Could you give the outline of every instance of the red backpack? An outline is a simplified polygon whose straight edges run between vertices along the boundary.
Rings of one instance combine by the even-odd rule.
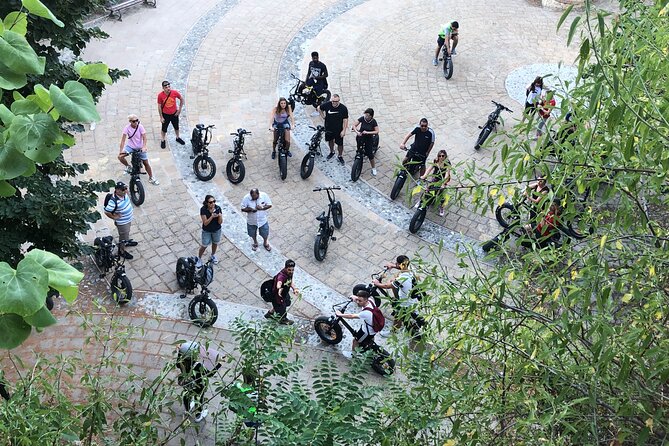
[[[366,307],[361,311],[370,311],[372,314],[372,326],[373,330],[377,333],[383,330],[385,323],[385,318],[381,311],[377,306],[373,305],[372,308]]]

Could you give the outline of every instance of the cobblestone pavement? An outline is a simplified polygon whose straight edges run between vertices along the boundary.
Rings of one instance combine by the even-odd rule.
[[[297,260],[296,282],[305,294],[292,310],[307,328],[310,319],[329,310],[329,306],[398,254],[421,252],[425,257],[437,259],[453,272],[458,271],[454,249],[458,243],[475,243],[499,232],[492,215],[478,215],[467,207],[451,206],[443,219],[430,211],[425,227],[416,236],[407,232],[411,204],[404,193],[394,203],[387,199],[402,138],[425,115],[438,136],[435,150],[446,148],[453,163],[473,162],[486,167],[492,158],[494,149],[473,150],[474,141],[491,108],[490,100],[502,101],[517,112],[507,118],[507,126],[520,116],[521,104],[514,104],[504,87],[507,74],[525,65],[571,63],[577,53],[574,48],[565,48],[566,34],[554,32],[560,12],[542,8],[523,0],[490,1],[466,0],[409,2],[400,0],[297,0],[281,7],[265,0],[161,0],[156,9],[139,7],[124,15],[123,21],[104,21],[101,26],[112,38],[90,44],[84,57],[131,70],[132,76],[108,88],[98,104],[102,122],[79,137],[78,144],[67,154],[73,161],[89,163],[91,178],[128,180],[115,157],[127,113],[137,113],[148,133],[150,159],[160,186],[146,184],[147,200],[136,212],[131,235],[141,243],[131,251],[136,258],[128,262],[128,275],[140,298],[129,306],[127,317],[139,322],[142,313],[185,320],[185,301],[180,301],[174,271],[177,258],[196,254],[200,235],[199,207],[206,193],[216,196],[224,211],[224,235],[212,290],[224,311],[217,329],[225,328],[233,313],[260,317],[266,306],[258,297],[259,284],[278,271],[286,258]],[[340,94],[353,122],[368,107],[374,107],[381,130],[381,146],[377,154],[379,175],[371,177],[367,161],[357,184],[349,181],[355,138],[345,136],[345,166],[319,159],[311,178],[301,181],[298,168],[310,133],[306,125],[321,123],[299,105],[296,111],[297,121],[287,179],[281,182],[275,161],[270,160],[269,112],[280,96],[288,96],[290,72],[303,78],[311,50],[317,50],[328,67],[330,90]],[[198,122],[217,125],[210,153],[219,166],[217,176],[207,184],[196,180],[191,168],[190,145],[178,146],[170,129],[166,151],[159,148],[160,127],[155,99],[164,78],[187,99],[180,134],[188,142],[191,128]],[[267,192],[275,203],[270,213],[272,252],[252,251],[238,203],[252,186]],[[326,195],[312,192],[313,186],[341,184],[340,198],[344,211],[344,222],[323,263],[312,257],[317,214],[326,209]],[[431,65],[438,26],[448,19],[456,19],[462,24],[453,78],[445,81],[440,68]],[[247,140],[246,179],[235,187],[224,177],[231,144],[229,133],[240,126],[254,133]],[[117,233],[105,216],[85,238]],[[190,323],[164,321],[174,331],[188,333]],[[461,168],[455,168],[453,185],[461,181]],[[433,249],[442,239],[446,249]],[[51,329],[39,336],[48,337]]]

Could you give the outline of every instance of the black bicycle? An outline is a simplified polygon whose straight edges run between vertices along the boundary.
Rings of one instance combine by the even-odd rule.
[[[215,127],[214,125],[205,126],[204,124],[197,124],[193,130],[191,140],[193,154],[190,159],[194,159],[193,166],[194,172],[197,178],[202,181],[209,181],[216,175],[216,165],[214,161],[209,155],[208,147],[212,139],[212,134],[211,129]]]
[[[327,253],[328,246],[330,240],[337,240],[334,236],[334,228],[340,229],[343,223],[343,215],[341,203],[335,199],[334,190],[342,189],[336,185],[331,187],[317,187],[312,191],[321,191],[325,190],[327,192],[329,201],[327,213],[323,212],[318,216],[319,226],[315,239],[314,248],[314,256],[319,261],[323,261]],[[330,225],[330,219],[332,215],[334,226]]]
[[[315,132],[312,136],[310,142],[306,144],[308,147],[308,152],[304,157],[301,164],[300,173],[302,179],[307,179],[313,171],[316,156],[322,156],[320,146],[325,130],[324,126],[318,125],[317,127],[309,126],[310,129],[315,130]]]
[[[497,125],[500,124],[499,117],[502,111],[507,111],[512,114],[514,112],[502,104],[494,101],[490,101],[496,106],[495,110],[488,115],[487,121],[485,125],[478,128],[482,129],[474,147],[477,151],[482,146],[493,131],[495,131]]]
[[[226,175],[230,182],[234,184],[238,184],[242,182],[245,176],[245,167],[243,163],[243,159],[247,159],[244,149],[245,137],[247,135],[251,135],[252,133],[242,128],[238,128],[236,132],[229,134],[234,136],[233,145],[233,149],[227,152],[232,153],[232,157],[228,162],[226,166]]]
[[[145,191],[140,176],[147,173],[141,171],[142,164],[141,155],[141,151],[137,150],[133,150],[130,154],[125,152],[122,156],[131,156],[131,166],[129,186],[130,198],[134,205],[141,206],[145,200]]]
[[[294,112],[296,101],[304,105],[312,105],[316,107],[330,100],[331,92],[326,89],[319,95],[317,95],[313,87],[306,84],[293,74],[291,74],[292,78],[297,82],[289,94],[288,102]]]
[[[114,269],[110,282],[110,290],[112,297],[119,305],[123,305],[129,302],[132,298],[133,293],[131,283],[126,275],[124,263],[125,259],[121,254],[120,250],[122,246],[133,246],[136,242],[129,240],[120,240],[118,244],[118,251],[114,253],[115,246],[112,235],[103,237],[96,237],[94,241],[94,261],[96,265],[101,271],[100,277],[104,277],[110,270]]]
[[[425,162],[425,158],[418,154],[414,154],[411,159],[401,165],[396,175],[395,181],[391,190],[390,195],[391,200],[396,199],[403,187],[409,175],[413,176]]]
[[[357,148],[355,157],[352,165],[351,172],[351,179],[354,183],[359,179],[362,169],[364,161],[365,153],[365,137],[359,137],[361,138],[356,138],[357,142]],[[372,137],[372,153],[375,154],[378,149],[379,143],[379,137],[378,133],[373,135],[364,135]]]
[[[425,219],[427,211],[430,206],[435,205],[441,201],[439,200],[442,190],[440,185],[429,184],[423,182],[419,182],[418,185],[420,188],[419,196],[416,209],[410,221],[409,227],[409,231],[415,234],[421,227]]]
[[[356,338],[357,333],[345,319],[335,315],[330,316],[321,316],[316,318],[314,324],[314,328],[319,338],[329,345],[335,345],[340,343],[343,338],[342,325]],[[361,346],[362,351],[372,351],[372,359],[371,366],[373,370],[383,376],[391,375],[394,371],[395,365],[395,361],[386,350],[374,342],[365,347]],[[334,314],[338,309],[341,313],[345,313],[348,306],[353,301],[349,301],[336,304],[332,308]]]
[[[198,257],[182,257],[177,260],[176,271],[177,281],[180,287],[185,290],[184,294],[180,295],[181,298],[186,298],[187,294],[192,293],[199,285],[202,291],[192,299],[188,305],[188,313],[193,323],[201,327],[208,327],[214,324],[218,316],[218,310],[216,305],[209,296],[210,292],[208,287],[213,280],[213,262],[211,259],[202,266],[197,267]]]
[[[444,44],[442,48],[443,68],[444,77],[447,79],[451,78],[453,74],[453,65],[452,58],[451,54],[447,54],[446,44]]]
[[[285,147],[285,129],[281,128],[276,128],[272,130],[274,131],[277,142],[276,146],[277,156],[280,174],[281,179],[285,180],[287,176],[287,165],[288,151]]]

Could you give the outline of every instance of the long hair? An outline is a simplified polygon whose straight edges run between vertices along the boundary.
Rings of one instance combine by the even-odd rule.
[[[440,149],[437,155],[437,158],[434,159],[433,164],[437,165],[439,161],[439,155],[444,155],[445,157],[445,161],[449,160],[448,159],[448,156],[446,150],[442,149],[441,151]]]
[[[290,105],[285,97],[280,97],[274,110],[274,114],[278,114],[283,110],[285,110],[288,115],[293,110],[290,110]],[[285,101],[286,105],[285,109],[282,109],[280,105],[281,101]]]
[[[208,194],[207,196],[206,194],[203,204],[203,206],[207,207],[208,205],[208,201],[213,198],[216,198],[213,196]]]
[[[542,87],[543,89],[543,79],[541,76],[537,76],[530,86],[530,89],[533,90],[538,86]]]

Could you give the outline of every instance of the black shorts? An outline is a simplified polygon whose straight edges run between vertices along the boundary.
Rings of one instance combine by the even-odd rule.
[[[365,156],[367,156],[370,160],[374,160],[375,144],[375,140],[374,136],[378,135],[363,135],[361,136],[356,136],[356,142],[358,146],[364,145],[364,150]]]
[[[334,143],[339,146],[343,146],[343,137],[341,137],[341,131],[335,132],[326,130],[325,135],[325,141],[328,142],[334,140]]]
[[[376,335],[368,335],[367,332],[360,328],[355,334],[355,338],[357,339],[358,343],[359,346],[363,347],[367,347],[373,344],[374,342],[374,336]]]
[[[168,126],[171,122],[175,130],[179,130],[179,119],[178,115],[174,114],[169,114],[163,113],[163,117],[164,121],[162,124],[161,131],[163,132],[167,132]]]
[[[438,36],[437,43],[439,47],[441,47],[443,46],[445,42],[445,38],[440,36]],[[454,40],[458,35],[457,33],[451,33],[451,40]]]
[[[406,158],[407,158],[407,162],[411,163],[418,163],[420,167],[424,167],[426,163],[427,155],[418,152],[414,150],[412,145],[408,150]]]

